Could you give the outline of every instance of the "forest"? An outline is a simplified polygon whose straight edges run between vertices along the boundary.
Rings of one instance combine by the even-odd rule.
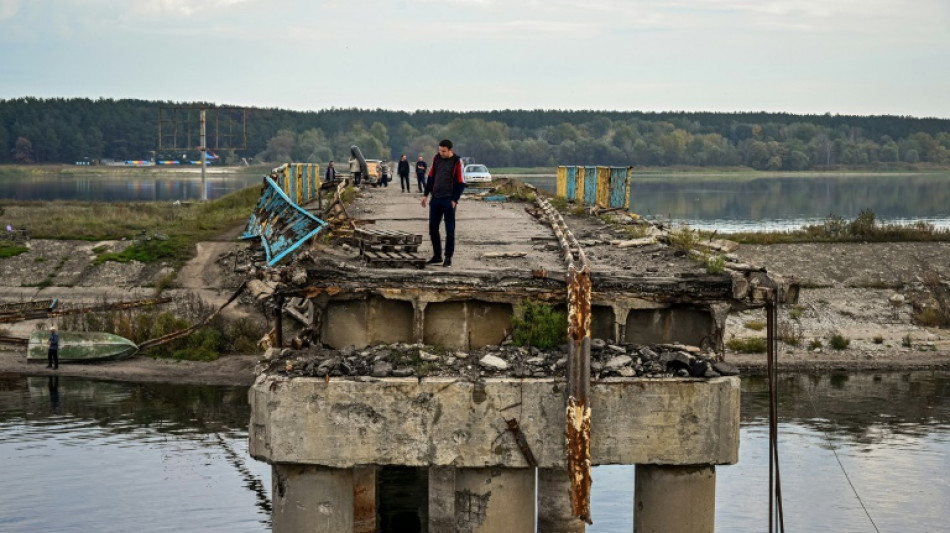
[[[378,109],[334,109],[299,111],[270,108],[234,109],[209,103],[106,99],[26,97],[0,100],[0,164],[71,164],[82,161],[162,159],[199,146],[199,108],[207,109],[207,146],[216,150],[225,164],[240,162],[324,162],[349,159],[349,146],[358,145],[367,158],[432,157],[440,139],[451,138],[458,154],[493,167],[549,167],[557,165],[671,166],[736,168],[743,167],[761,170],[900,169],[950,165],[950,119],[893,116],[803,115],[761,112],[751,113],[524,110],[474,111],[397,111]]]

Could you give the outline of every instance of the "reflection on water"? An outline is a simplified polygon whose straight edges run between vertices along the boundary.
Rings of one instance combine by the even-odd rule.
[[[0,199],[11,199],[21,201],[36,201],[65,200],[111,202],[140,201],[185,201],[201,199],[202,185],[200,171],[191,171],[158,169],[114,169],[102,172],[58,173],[51,171],[26,174],[11,174],[11,171],[0,172]],[[205,185],[208,199],[214,199],[261,182],[263,173],[259,170],[234,168],[236,169],[214,169],[206,175]]]
[[[41,378],[0,378],[0,466],[7,489],[0,492],[0,531],[128,531],[131,526],[143,531],[266,531],[270,529],[270,467],[247,456],[247,388],[134,384],[45,377]],[[950,470],[950,372],[904,372],[894,373],[815,376],[794,375],[781,378],[779,397],[781,473],[786,526],[789,531],[872,532],[871,518],[880,531],[922,532],[943,531],[950,518],[950,483],[944,474]],[[740,464],[717,468],[717,529],[721,531],[764,531],[768,522],[768,464],[767,393],[762,378],[743,379]],[[634,466],[595,467],[592,500],[593,523],[588,532],[632,531]],[[395,479],[409,487],[379,492],[389,513],[380,524],[415,523],[406,511],[426,493],[424,471],[401,472],[393,468],[379,479]]]
[[[779,379],[779,448],[785,524],[788,531],[829,532],[873,532],[872,519],[880,531],[923,532],[945,531],[950,515],[950,482],[944,475],[950,467],[950,372],[910,372],[819,376],[792,375]],[[768,523],[768,395],[763,378],[745,378],[742,383],[742,411],[739,464],[717,468],[717,529],[725,531],[765,531]],[[592,510],[596,522],[587,532],[631,531],[634,467],[609,466],[594,468]]]
[[[684,222],[698,229],[716,229],[723,232],[797,229],[806,224],[821,224],[830,213],[852,220],[864,209],[872,209],[879,220],[891,223],[905,223],[920,220],[928,221],[942,228],[950,227],[950,172],[920,174],[846,174],[760,175],[751,178],[740,175],[634,175],[631,181],[630,210],[648,218]],[[555,176],[528,178],[528,182],[553,193],[556,186]]]
[[[66,377],[0,379],[0,467],[7,488],[0,492],[0,531],[127,531],[132,527],[144,531],[266,531],[270,520],[270,467],[249,459],[247,452],[247,419],[246,388],[130,384],[92,381]]]

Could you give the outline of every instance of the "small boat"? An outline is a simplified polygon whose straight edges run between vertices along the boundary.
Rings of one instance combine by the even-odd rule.
[[[64,332],[59,332],[59,349],[58,358],[60,363],[76,363],[110,361],[125,359],[134,355],[138,350],[138,346],[130,340],[117,335],[101,332]],[[36,330],[31,333],[28,343],[27,356],[27,362],[47,362],[49,330]]]

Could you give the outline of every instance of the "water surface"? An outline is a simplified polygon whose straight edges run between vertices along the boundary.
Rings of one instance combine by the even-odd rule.
[[[104,382],[74,378],[0,377],[0,466],[7,489],[0,491],[0,531],[23,532],[75,531],[268,531],[270,527],[270,467],[247,456],[247,426],[250,415],[245,387],[218,387]],[[782,377],[779,391],[780,459],[786,529],[790,531],[855,532],[879,531],[944,532],[950,519],[950,479],[950,372],[899,372],[895,373]],[[767,393],[760,378],[743,379],[739,464],[717,467],[716,527],[720,531],[760,532],[768,529]],[[632,531],[634,466],[601,466],[593,470],[592,510],[595,523],[588,532]],[[405,476],[407,485],[418,483],[418,476]],[[687,501],[670,512],[684,512]]]
[[[630,210],[647,218],[688,224],[692,227],[724,232],[798,229],[807,224],[821,224],[831,213],[850,220],[866,209],[873,210],[878,220],[890,223],[906,223],[919,220],[930,222],[941,228],[950,228],[950,172],[869,174],[854,173],[746,174],[639,174],[634,172],[630,188]],[[556,187],[556,177],[552,176],[538,176],[525,179],[546,191],[553,192]]]

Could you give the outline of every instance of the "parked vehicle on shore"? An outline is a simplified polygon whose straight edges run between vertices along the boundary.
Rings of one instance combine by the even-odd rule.
[[[467,164],[463,170],[463,178],[466,183],[488,183],[492,181],[492,177],[490,171],[485,165],[479,164]]]

